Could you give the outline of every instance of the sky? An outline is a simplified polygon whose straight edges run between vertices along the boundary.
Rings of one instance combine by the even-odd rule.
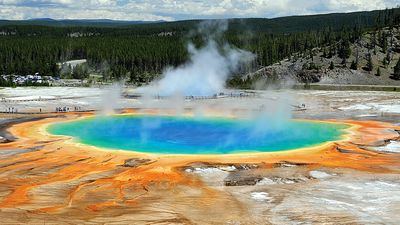
[[[243,18],[254,17],[270,18],[293,15],[305,15],[338,12],[348,12],[390,8],[395,7],[400,4],[400,0],[184,0],[77,0],[0,0],[0,19],[5,19],[14,20],[40,18],[67,19],[98,19],[131,20],[150,21],[161,20],[172,21],[176,20],[197,19]]]

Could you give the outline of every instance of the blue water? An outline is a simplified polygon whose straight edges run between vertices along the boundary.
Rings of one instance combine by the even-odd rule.
[[[182,154],[223,154],[243,152],[269,152],[287,150],[317,145],[326,142],[340,139],[348,125],[292,120],[283,123],[279,126],[270,126],[264,121],[241,119],[234,119],[209,117],[200,119],[189,117],[155,116],[142,115],[130,116],[118,116],[96,117],[70,122],[52,124],[48,129],[50,134],[72,136],[82,143],[99,147],[151,153]]]

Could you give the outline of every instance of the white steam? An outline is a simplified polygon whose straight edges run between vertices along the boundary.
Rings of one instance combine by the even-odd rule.
[[[202,24],[199,28],[199,32],[204,32],[205,28],[203,28],[208,26],[213,33],[207,36],[207,45],[197,50],[192,43],[188,45],[188,51],[190,55],[190,60],[186,63],[176,68],[169,68],[162,74],[162,79],[154,82],[148,86],[138,90],[146,95],[161,96],[171,96],[175,95],[188,96],[211,96],[225,90],[225,84],[230,74],[236,71],[239,66],[249,62],[254,59],[254,54],[231,46],[226,44],[220,48],[214,39],[222,32],[226,30],[226,23],[218,23],[211,26]]]
[[[188,51],[190,55],[189,61],[179,67],[166,69],[162,75],[161,79],[153,82],[149,85],[135,90],[143,95],[141,99],[143,112],[147,109],[156,109],[163,113],[181,115],[189,108],[197,119],[201,119],[208,114],[246,118],[251,128],[251,132],[246,135],[252,138],[263,138],[269,133],[278,132],[287,125],[291,117],[292,99],[290,93],[282,92],[259,92],[253,97],[232,97],[216,98],[206,101],[185,99],[185,96],[212,96],[221,92],[226,92],[225,88],[226,81],[232,73],[237,72],[240,67],[252,61],[255,57],[252,53],[242,50],[227,44],[220,45],[216,40],[222,40],[222,34],[227,28],[227,23],[209,23],[201,23],[196,32],[201,34],[206,37],[206,44],[203,48],[196,49],[193,44],[188,44]],[[161,126],[161,121],[146,121],[140,126],[141,134],[141,138],[144,143],[151,139],[152,129]],[[227,139],[221,141],[227,145],[232,143],[234,135],[227,135]]]
[[[103,90],[101,99],[102,101],[100,107],[100,111],[99,111],[101,115],[113,114],[118,107],[121,99],[123,84],[122,82],[117,82],[119,83],[114,83]]]

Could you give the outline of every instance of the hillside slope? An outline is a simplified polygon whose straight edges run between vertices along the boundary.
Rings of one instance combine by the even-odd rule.
[[[338,41],[335,45],[321,48],[315,48],[310,51],[303,53],[297,53],[286,59],[272,65],[263,68],[254,73],[248,75],[245,79],[248,83],[255,83],[263,85],[268,85],[277,81],[310,83],[329,84],[348,84],[371,85],[400,85],[400,80],[393,77],[394,69],[400,57],[400,27],[393,27],[364,33],[361,38],[354,43],[348,43],[348,49],[343,51],[343,40]]]

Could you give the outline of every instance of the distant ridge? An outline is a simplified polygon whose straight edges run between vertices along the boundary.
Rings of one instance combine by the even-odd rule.
[[[21,20],[0,20],[0,26],[15,25],[25,25],[48,26],[62,27],[73,26],[80,26],[84,27],[88,26],[93,27],[115,27],[142,24],[165,22],[161,20],[159,21],[128,21],[122,20],[100,19],[63,19],[57,20],[59,19],[45,18],[33,18],[35,19]]]

